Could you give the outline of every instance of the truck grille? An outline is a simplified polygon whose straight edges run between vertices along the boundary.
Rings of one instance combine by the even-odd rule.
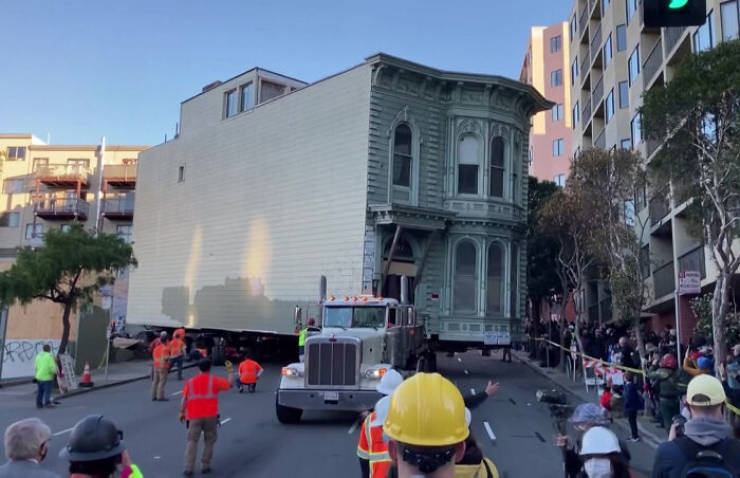
[[[306,358],[308,368],[307,381],[308,386],[352,386],[356,385],[357,375],[357,347],[356,343],[336,342],[320,342],[316,343],[309,343]]]

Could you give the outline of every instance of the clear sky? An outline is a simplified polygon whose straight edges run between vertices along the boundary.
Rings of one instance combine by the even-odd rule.
[[[173,135],[181,101],[199,92],[203,86],[215,80],[224,80],[257,66],[311,82],[360,63],[366,56],[381,51],[438,68],[518,77],[530,26],[549,25],[566,20],[572,4],[569,0],[372,0],[271,0],[124,0],[118,1],[0,0],[0,17],[2,21],[2,75],[0,79],[0,132],[30,132],[55,144],[97,144],[103,135],[109,144],[156,144]]]

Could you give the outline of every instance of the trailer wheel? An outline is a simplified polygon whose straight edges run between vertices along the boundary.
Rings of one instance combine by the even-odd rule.
[[[280,423],[287,424],[295,424],[299,422],[302,415],[303,410],[284,406],[279,404],[277,394],[276,395],[276,414],[278,419]]]

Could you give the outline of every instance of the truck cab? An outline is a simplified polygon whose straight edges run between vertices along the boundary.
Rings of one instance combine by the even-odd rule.
[[[424,340],[423,326],[417,324],[413,305],[401,304],[398,300],[365,295],[337,299],[331,295],[323,301],[321,332],[306,337],[304,362],[293,363],[283,367],[281,380],[276,399],[276,411],[278,419],[283,423],[295,423],[299,420],[303,410],[329,410],[362,411],[371,409],[382,395],[375,390],[378,382],[389,368],[402,368],[413,362]]]

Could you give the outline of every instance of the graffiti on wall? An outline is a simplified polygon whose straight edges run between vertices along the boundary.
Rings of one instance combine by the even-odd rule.
[[[2,379],[22,377],[29,377],[34,375],[34,363],[36,355],[41,352],[45,344],[51,345],[52,349],[52,353],[56,355],[59,345],[59,340],[29,339],[31,340],[8,340],[2,343]]]

